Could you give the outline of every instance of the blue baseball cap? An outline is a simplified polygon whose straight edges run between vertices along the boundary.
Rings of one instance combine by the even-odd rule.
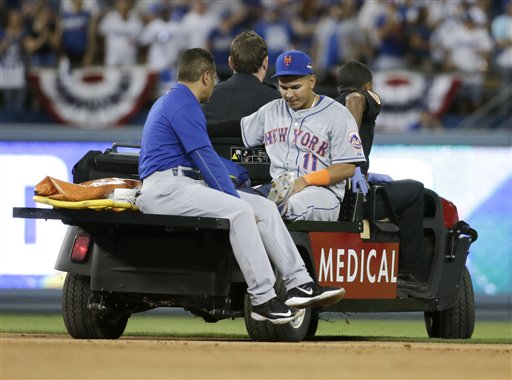
[[[276,61],[276,73],[271,77],[290,76],[301,76],[313,74],[311,57],[305,53],[299,50],[294,50],[290,51],[287,51],[279,55]]]

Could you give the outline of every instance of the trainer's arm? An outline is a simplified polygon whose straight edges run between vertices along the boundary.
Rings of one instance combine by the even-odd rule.
[[[220,159],[218,155],[211,146],[205,146],[194,150],[190,153],[194,162],[199,169],[209,187],[226,193],[234,196],[240,198],[239,194],[236,191],[225,166]]]
[[[345,101],[345,105],[352,115],[356,121],[359,130],[360,130],[363,116],[365,110],[367,106],[366,103],[366,99],[364,95],[358,92],[353,92],[346,96]]]

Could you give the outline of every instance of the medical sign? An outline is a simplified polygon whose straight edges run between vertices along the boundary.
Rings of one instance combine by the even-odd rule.
[[[319,283],[325,286],[342,286],[346,291],[345,299],[375,299],[396,298],[399,244],[395,242],[378,243],[362,240],[357,233],[321,232],[310,232],[309,236],[313,253],[315,270]]]

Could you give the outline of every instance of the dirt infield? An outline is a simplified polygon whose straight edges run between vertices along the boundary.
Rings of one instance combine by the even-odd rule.
[[[0,379],[6,379],[178,379],[258,379],[269,378],[292,379],[367,379],[510,379],[512,374],[512,347],[508,345],[489,345],[429,343],[398,343],[330,341],[316,341],[297,343],[256,343],[248,341],[235,341],[159,338],[142,338],[124,337],[115,341],[74,340],[65,335],[0,334]]]

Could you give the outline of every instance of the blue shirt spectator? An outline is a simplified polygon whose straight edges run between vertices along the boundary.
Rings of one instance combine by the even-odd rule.
[[[275,65],[275,62],[277,58],[283,51],[288,50],[292,47],[292,42],[294,35],[290,23],[282,18],[282,9],[276,6],[270,6],[265,12],[264,19],[255,25],[254,31],[266,41],[268,48],[269,65],[272,69]]]
[[[377,47],[377,54],[374,65],[377,70],[384,70],[401,69],[405,67],[405,57],[407,46],[405,35],[405,8],[401,8],[393,3],[387,3],[387,14],[378,16],[375,23],[380,39],[380,43]]]
[[[72,67],[87,66],[91,64],[94,55],[95,41],[94,19],[91,13],[83,7],[83,1],[73,1],[73,11],[62,10],[57,28],[58,44],[64,54],[69,60]]]
[[[207,48],[213,54],[217,70],[219,76],[224,77],[229,75],[230,71],[228,64],[228,59],[230,52],[231,43],[233,39],[239,31],[238,27],[232,23],[229,12],[226,12],[221,15],[221,19],[218,26],[216,27],[209,33],[207,41]]]

